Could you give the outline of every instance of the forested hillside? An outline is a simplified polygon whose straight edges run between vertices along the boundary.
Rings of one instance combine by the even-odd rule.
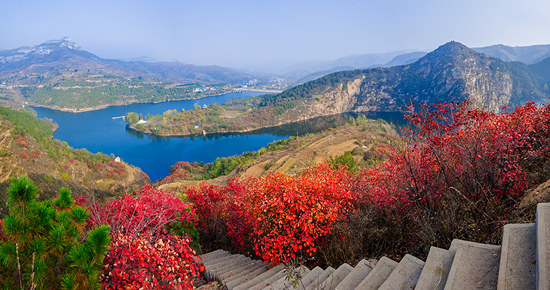
[[[39,194],[41,199],[48,199],[58,192],[61,187],[69,188],[76,194],[93,194],[101,200],[114,195],[121,191],[128,191],[141,185],[150,179],[141,170],[123,162],[115,162],[115,157],[99,153],[93,154],[85,149],[73,149],[65,142],[54,139],[51,120],[40,120],[27,113],[16,111],[0,106],[0,202],[4,203],[6,199],[6,189],[9,183],[9,178],[24,174],[40,186]],[[6,215],[6,207],[1,207],[0,215]]]

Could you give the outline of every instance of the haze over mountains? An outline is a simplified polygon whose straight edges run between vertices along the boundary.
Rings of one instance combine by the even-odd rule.
[[[145,56],[135,58],[105,59],[84,50],[69,38],[65,37],[59,40],[51,40],[32,47],[21,47],[14,49],[0,49],[0,78],[13,74],[24,75],[38,74],[44,77],[64,69],[69,70],[90,70],[90,73],[109,74],[125,77],[141,77],[147,80],[174,81],[179,82],[230,83],[245,83],[260,78],[263,82],[271,75],[285,78],[290,83],[304,83],[334,72],[348,70],[378,67],[389,67],[413,63],[428,53],[412,49],[383,53],[372,53],[348,56],[328,61],[308,61],[281,68],[271,69],[264,67],[266,71],[256,73],[217,66],[199,66],[174,62],[160,62]],[[508,62],[519,61],[529,64],[538,62],[550,56],[550,45],[538,45],[519,47],[513,47],[500,44],[472,49],[503,60]]]
[[[10,50],[0,50],[0,78],[12,75],[23,76],[37,75],[46,78],[58,74],[64,74],[64,71],[80,71],[95,74],[105,74],[123,77],[140,77],[147,80],[156,81],[194,82],[217,83],[246,83],[256,77],[233,69],[216,66],[199,66],[174,62],[153,62],[147,58],[126,61],[101,58],[94,54],[84,50],[70,39],[66,37],[60,40],[53,40],[31,47],[22,47]]]
[[[295,79],[295,83],[303,83],[323,76],[338,71],[379,67],[390,67],[412,63],[416,61],[427,54],[427,52],[421,51],[399,51],[389,53],[357,55],[340,58],[336,60],[323,62],[308,62],[285,68],[284,76]],[[471,49],[503,60],[508,62],[519,61],[529,64],[538,62],[550,56],[550,45],[538,45],[519,47],[513,47],[499,44],[485,47],[473,48]]]
[[[381,54],[368,54],[345,57],[326,62],[304,63],[292,67],[285,75],[251,74],[233,69],[216,66],[198,66],[173,62],[158,62],[146,57],[121,60],[104,59],[84,50],[68,38],[62,38],[31,47],[22,47],[11,50],[0,50],[0,93],[3,99],[57,108],[82,109],[94,106],[124,104],[136,102],[161,101],[202,97],[194,93],[206,85],[223,84],[233,84],[229,87],[207,88],[211,94],[228,92],[239,86],[284,80],[287,86],[303,83],[273,97],[275,101],[266,101],[276,107],[293,100],[310,98],[318,95],[343,94],[352,99],[315,107],[324,115],[350,111],[395,111],[406,100],[428,103],[439,101],[456,101],[471,98],[480,106],[485,106],[494,111],[506,104],[517,105],[529,100],[543,102],[548,99],[550,76],[550,45],[515,47],[500,45],[471,49],[457,42],[450,42],[427,54],[420,51],[399,51]],[[290,118],[286,121],[313,117],[317,113],[308,113],[303,116]],[[182,87],[171,83],[187,84]],[[114,82],[108,78],[117,78]]]

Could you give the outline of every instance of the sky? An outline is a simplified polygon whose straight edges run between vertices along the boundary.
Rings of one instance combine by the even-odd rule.
[[[163,61],[175,61],[199,65],[218,65],[236,68],[254,68],[285,66],[307,61],[330,60],[357,54],[378,53],[410,49],[430,51],[453,39],[470,47],[478,47],[500,44],[519,46],[550,44],[550,1],[546,0],[363,0],[316,0],[312,1],[292,0],[180,0],[176,1],[160,0],[151,1],[129,0],[82,0],[60,1],[0,0],[0,48],[5,49],[36,45],[49,40],[68,36],[85,50],[104,58],[130,58],[146,56]]]

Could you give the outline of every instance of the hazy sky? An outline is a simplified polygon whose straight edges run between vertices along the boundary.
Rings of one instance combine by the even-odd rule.
[[[105,58],[127,58],[145,56],[166,61],[177,60],[181,62],[202,65],[214,64],[232,67],[254,67],[270,63],[280,65],[313,60],[329,60],[356,54],[385,52],[407,49],[417,49],[430,51],[453,39],[471,47],[499,44],[518,46],[550,43],[550,1],[546,0],[371,0],[318,0],[312,1],[288,0],[195,0],[191,1],[87,0],[55,1],[0,0],[0,48],[7,49],[34,45],[50,40],[68,36],[85,50]]]

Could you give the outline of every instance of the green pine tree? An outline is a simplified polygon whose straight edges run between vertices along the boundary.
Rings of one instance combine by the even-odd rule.
[[[58,198],[53,201],[37,202],[37,188],[32,181],[25,176],[12,178],[8,193],[9,215],[3,220],[2,225],[3,237],[0,233],[0,288],[5,289],[100,289],[99,276],[102,269],[104,256],[110,243],[109,226],[101,226],[85,232],[85,228],[89,213],[85,208],[75,205],[70,190],[62,188]]]

